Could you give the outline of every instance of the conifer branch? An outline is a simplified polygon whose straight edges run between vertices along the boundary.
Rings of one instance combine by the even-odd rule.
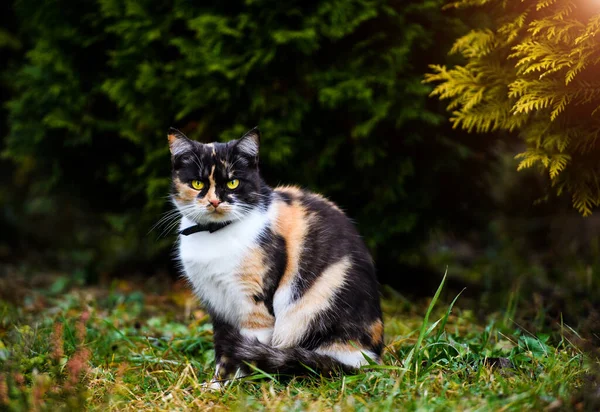
[[[431,95],[448,101],[452,125],[469,131],[490,132],[498,130],[515,131],[527,143],[527,149],[515,157],[520,160],[518,170],[538,166],[546,170],[557,193],[570,192],[574,208],[587,217],[600,203],[600,168],[596,166],[600,151],[600,85],[596,80],[600,71],[600,13],[587,17],[578,10],[573,0],[523,0],[519,3],[502,0],[459,0],[448,3],[445,7],[454,9],[486,7],[486,11],[492,10],[496,13],[489,27],[476,29],[457,39],[451,51],[465,57],[465,63],[451,68],[431,66],[432,72],[425,75],[425,82],[436,84]]]

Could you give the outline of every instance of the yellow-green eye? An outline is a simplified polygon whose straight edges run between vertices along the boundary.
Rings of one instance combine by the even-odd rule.
[[[239,185],[239,181],[238,179],[234,179],[227,182],[227,187],[230,189],[234,189],[238,187]]]
[[[203,189],[205,185],[203,184],[205,183],[199,180],[192,180],[191,185],[194,189],[199,190]]]

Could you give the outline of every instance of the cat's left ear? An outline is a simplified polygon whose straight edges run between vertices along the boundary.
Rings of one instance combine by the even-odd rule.
[[[254,160],[257,165],[258,160],[260,137],[260,133],[258,127],[254,127],[254,128],[245,133],[236,143],[235,146],[239,153],[244,156]]]
[[[193,147],[193,142],[188,138],[183,133],[176,129],[171,127],[168,132],[168,138],[170,150],[171,154],[173,158],[182,154],[192,149]]]

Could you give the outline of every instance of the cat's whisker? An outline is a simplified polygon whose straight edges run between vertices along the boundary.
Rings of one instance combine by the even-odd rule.
[[[196,205],[190,204],[192,205],[184,205],[169,211],[165,212],[159,221],[155,223],[151,229],[149,230],[148,234],[160,227],[163,229],[157,238],[162,238],[167,234],[173,231],[174,228],[177,227],[180,222],[182,215],[189,211],[194,209]]]
[[[181,216],[174,216],[169,222],[164,224],[163,229],[159,237],[162,237],[172,232],[176,227],[180,225],[181,220]]]
[[[235,220],[240,220],[248,214],[246,213],[244,213],[237,210],[232,210],[231,212],[234,216],[237,219]]]
[[[180,214],[178,210],[174,210],[176,211],[171,211],[166,215],[162,217],[159,221],[155,223],[149,231],[148,234],[152,232],[154,230],[162,226],[167,225],[169,224],[172,219],[176,219],[179,218]]]
[[[161,238],[172,232],[180,223],[180,220],[175,220],[177,221],[172,222],[169,226],[164,229],[160,236]]]
[[[180,216],[180,213],[172,213],[162,218],[153,226],[151,230],[153,230],[156,228],[169,223],[172,219],[177,218]]]
[[[149,234],[150,233],[157,228],[161,226],[177,215],[178,214],[171,214],[163,217],[152,226],[148,233]]]

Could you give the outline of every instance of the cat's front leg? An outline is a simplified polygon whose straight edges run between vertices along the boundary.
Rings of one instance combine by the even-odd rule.
[[[219,390],[223,389],[234,380],[244,376],[240,368],[232,368],[224,355],[216,360],[215,372],[211,381],[203,383],[202,386],[204,389],[213,390]],[[235,372],[232,371],[235,369]]]
[[[212,380],[208,385],[213,389],[217,389],[228,383],[232,380],[247,375],[246,366],[235,360],[236,347],[243,337],[237,329],[228,323],[221,321],[217,318],[213,318],[214,341],[215,351],[215,372]]]
[[[218,316],[212,316],[213,323],[215,352],[215,373],[211,385],[215,386],[218,383],[222,384],[238,378],[246,376],[252,372],[252,368],[244,361],[244,354],[240,353],[241,341],[261,343],[270,345],[274,326],[274,317],[270,314],[262,301],[254,299],[251,308],[241,322],[238,328],[223,320]]]

